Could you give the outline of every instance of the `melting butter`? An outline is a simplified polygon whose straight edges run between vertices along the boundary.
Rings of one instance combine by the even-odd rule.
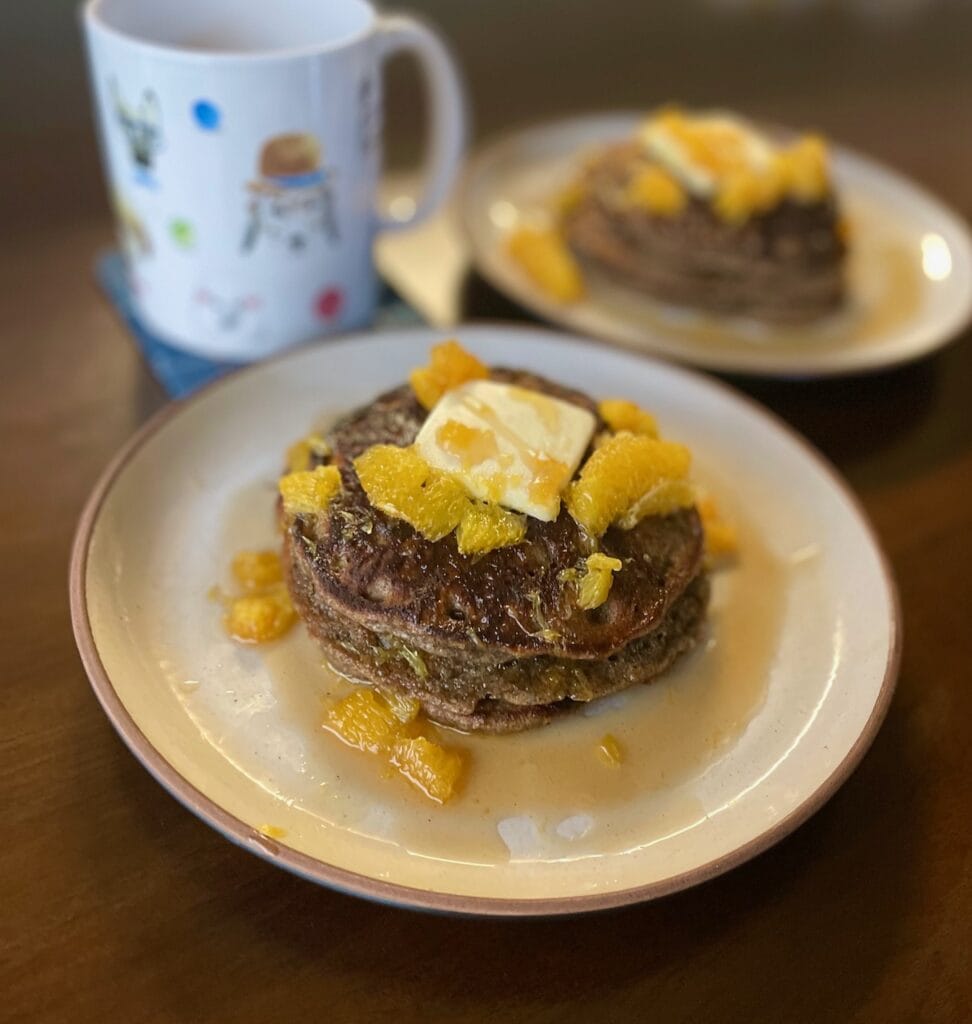
[[[730,173],[741,170],[759,173],[769,168],[775,149],[768,139],[745,121],[733,115],[719,112],[689,116],[669,110],[649,120],[642,127],[639,134],[640,140],[646,151],[697,196],[710,197],[717,191],[720,180]]]
[[[478,379],[447,392],[429,414],[415,442],[420,454],[431,466],[456,476],[471,494],[547,522],[557,518],[561,493],[568,484],[590,442],[596,419],[587,409],[524,388]]]

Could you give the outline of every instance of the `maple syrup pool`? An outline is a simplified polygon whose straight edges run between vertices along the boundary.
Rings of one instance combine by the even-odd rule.
[[[467,735],[436,726],[444,744],[462,753],[466,768],[457,794],[444,806],[436,805],[374,756],[349,748],[321,727],[325,710],[355,687],[325,666],[321,652],[299,623],[286,637],[253,652],[268,675],[278,719],[303,739],[307,784],[288,802],[329,823],[426,856],[489,863],[516,857],[575,857],[595,848],[600,853],[641,845],[685,827],[704,815],[700,802],[692,796],[692,783],[731,746],[763,703],[784,609],[788,568],[766,549],[753,525],[726,506],[739,531],[738,561],[713,573],[713,594],[707,623],[698,646],[660,679],[582,707],[541,729],[505,736]],[[252,544],[254,512],[265,506],[262,486],[247,490],[227,524],[226,564],[244,540]],[[605,736],[614,736],[622,752],[621,764],[613,764],[598,750]],[[213,609],[213,630],[220,630],[219,609]],[[269,523],[264,546],[274,544]]]

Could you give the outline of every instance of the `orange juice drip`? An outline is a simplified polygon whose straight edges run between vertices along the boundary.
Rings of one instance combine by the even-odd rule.
[[[459,459],[464,469],[469,469],[491,459],[498,459],[499,451],[495,435],[489,431],[469,426],[455,420],[449,420],[436,431],[436,439],[445,451]]]
[[[524,443],[522,437],[508,427],[490,406],[478,400],[470,399],[467,404],[474,413],[489,425],[490,430],[486,433],[494,443],[496,438],[501,438],[516,450],[519,457],[529,468],[533,478],[529,492],[531,500],[544,504],[557,497],[569,481],[569,467],[560,461],[538,452]],[[451,422],[444,425],[437,433],[437,440],[446,447],[441,435],[445,428],[451,426]],[[510,459],[507,455],[499,458],[501,466]],[[530,393],[524,389],[518,389],[524,396]]]
[[[540,455],[530,452],[525,460],[532,470],[533,479],[529,489],[529,496],[532,501],[543,504],[551,501],[558,496],[568,481],[568,467],[563,463],[544,455]]]
[[[746,152],[742,137],[738,132],[727,126],[714,126],[698,127],[686,124],[679,119],[672,119],[666,126],[671,133],[687,151],[692,161],[718,175],[747,167]]]

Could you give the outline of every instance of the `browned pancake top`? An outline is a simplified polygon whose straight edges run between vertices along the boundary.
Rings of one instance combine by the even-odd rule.
[[[549,654],[571,658],[604,658],[655,627],[701,567],[703,533],[694,508],[665,517],[648,517],[631,530],[609,529],[600,542],[600,550],[623,561],[606,603],[591,612],[576,608],[574,584],[561,581],[560,572],[578,566],[597,546],[564,510],[553,524],[529,518],[527,536],[521,543],[476,557],[459,555],[454,536],[430,543],[409,525],[372,507],[358,482],[351,461],[374,443],[412,444],[426,414],[406,385],[382,396],[336,424],[328,436],[345,488],[323,517],[295,524],[312,550],[319,595],[339,614],[353,618],[371,630],[391,633],[426,650],[457,651],[483,649],[515,655]],[[595,411],[590,398],[518,371],[492,370],[491,376],[560,397]]]

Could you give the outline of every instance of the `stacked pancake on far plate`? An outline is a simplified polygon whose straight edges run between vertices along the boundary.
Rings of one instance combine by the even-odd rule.
[[[571,191],[560,222],[567,245],[585,270],[667,303],[775,322],[809,322],[839,308],[844,298],[844,228],[828,171],[826,149],[821,140],[809,136],[781,146],[740,119],[727,115],[690,116],[676,111],[665,111],[647,121],[636,137],[618,143],[593,156]]]

